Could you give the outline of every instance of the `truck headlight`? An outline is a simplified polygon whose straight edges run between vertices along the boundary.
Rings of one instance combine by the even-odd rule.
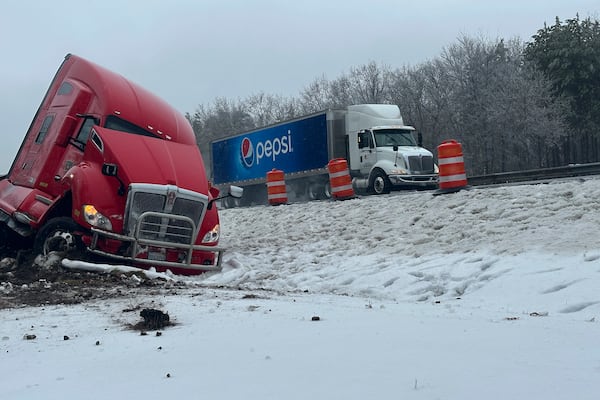
[[[220,236],[220,225],[216,224],[212,229],[205,234],[202,240],[202,243],[214,243],[218,241]]]
[[[407,173],[408,172],[404,169],[392,169],[389,174],[390,175],[406,175]]]
[[[93,205],[83,205],[83,213],[85,221],[91,225],[95,227],[100,228],[106,230],[112,230],[112,225],[109,219],[99,212],[97,210]]]

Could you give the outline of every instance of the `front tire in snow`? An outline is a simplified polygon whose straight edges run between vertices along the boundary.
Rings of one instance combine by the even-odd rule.
[[[391,183],[389,179],[385,173],[379,170],[374,171],[370,186],[370,191],[378,195],[390,193],[391,187]]]
[[[83,250],[83,244],[80,237],[77,233],[83,229],[71,218],[67,217],[58,217],[49,220],[38,232],[34,241],[34,249],[35,253],[45,256],[52,252],[57,252],[64,256],[76,254]]]

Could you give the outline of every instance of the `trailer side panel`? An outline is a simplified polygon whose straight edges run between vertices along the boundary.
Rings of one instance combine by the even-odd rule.
[[[241,135],[220,140],[212,143],[213,179],[215,184],[221,184],[229,182],[239,182],[265,178],[267,172],[275,168],[281,170],[286,174],[324,168],[329,160],[327,140],[327,129],[326,112],[311,117],[275,125]]]

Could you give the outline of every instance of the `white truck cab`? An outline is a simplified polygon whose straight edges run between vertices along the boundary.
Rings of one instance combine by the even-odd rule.
[[[348,106],[345,123],[348,147],[349,168],[355,187],[377,194],[387,193],[394,187],[432,188],[437,186],[437,176],[438,170],[433,161],[433,154],[419,145],[412,134],[416,130],[410,126],[404,125],[399,109],[396,105],[377,104],[363,104],[359,105]]]

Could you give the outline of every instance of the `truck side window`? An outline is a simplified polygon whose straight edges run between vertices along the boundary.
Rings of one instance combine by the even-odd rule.
[[[82,150],[84,149],[90,135],[92,127],[98,123],[95,118],[88,117],[86,118],[79,131],[76,138],[75,137],[76,146]]]
[[[58,95],[66,95],[70,94],[73,90],[73,86],[68,82],[63,82],[59,88],[57,92]]]
[[[54,118],[54,115],[49,115],[47,116],[46,116],[35,140],[35,143],[38,144],[42,143],[45,137]]]
[[[359,132],[358,137],[358,147],[361,148],[368,148],[369,146],[369,142],[368,138],[369,136],[367,132]]]

